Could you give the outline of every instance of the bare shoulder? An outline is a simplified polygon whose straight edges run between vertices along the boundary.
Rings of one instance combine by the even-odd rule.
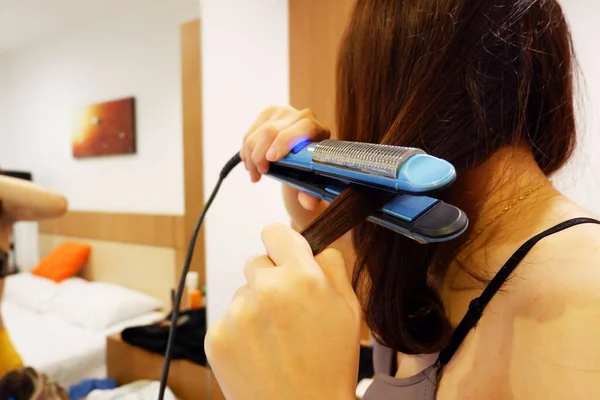
[[[589,304],[595,301],[600,302],[600,224],[590,223],[583,223],[566,229],[546,237],[536,244],[519,266],[510,285],[514,288],[519,308],[522,312],[541,313],[548,305],[553,307],[560,303],[573,304],[581,300]],[[583,211],[578,214],[586,218],[595,218]]]
[[[570,228],[541,241],[524,261],[511,283],[514,288],[511,304],[514,336],[511,368],[515,378],[512,384],[514,392],[534,398],[592,398],[600,398],[600,386],[596,383],[600,377],[600,282],[600,225],[586,224]],[[535,387],[531,382],[553,382],[545,388]]]
[[[495,295],[478,324],[465,340],[464,344],[446,370],[440,388],[440,399],[456,399],[456,395],[446,393],[461,393],[463,398],[508,399],[600,399],[600,295],[600,225],[583,223],[545,238],[536,244],[521,263],[499,293]],[[524,240],[560,222],[576,217],[593,217],[591,213],[576,209],[568,209],[523,235]],[[512,254],[514,247],[505,253]]]

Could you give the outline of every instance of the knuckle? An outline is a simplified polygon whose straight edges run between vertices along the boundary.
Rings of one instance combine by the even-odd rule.
[[[277,113],[280,109],[281,108],[280,106],[275,104],[271,104],[265,108],[261,114],[263,116],[270,116]]]
[[[283,131],[275,139],[276,142],[282,146],[286,147],[292,142],[302,137],[306,137],[313,129],[312,127],[313,123],[310,119],[301,119],[294,124]]]
[[[257,313],[255,307],[250,306],[249,301],[245,300],[247,299],[238,298],[230,308],[228,312],[228,316],[232,323],[234,323],[236,327],[240,328],[247,327],[254,320]]]
[[[278,132],[277,128],[273,122],[268,122],[270,123],[266,123],[259,129],[258,134],[258,136],[259,134],[261,139],[264,139],[266,137],[271,137],[277,134]]]
[[[276,285],[272,280],[266,279],[262,279],[257,281],[255,285],[255,293],[257,300],[261,307],[268,309],[275,305],[275,301],[281,301],[283,292],[280,286]]]
[[[239,287],[234,293],[234,294],[232,298],[232,303],[233,303],[238,299],[246,292],[247,288],[247,286],[246,285]]]
[[[248,137],[245,141],[244,143],[244,147],[251,153],[255,147],[258,139],[255,134],[254,132],[253,134]]]
[[[308,108],[301,109],[298,113],[300,117],[309,119],[314,120],[315,118],[315,116],[312,110]]]
[[[299,125],[305,130],[315,130],[319,126],[317,122],[313,119],[304,117],[306,118],[302,118],[299,122]]]
[[[297,109],[291,105],[290,106],[289,104],[282,107],[281,106],[281,110],[287,114],[295,114],[299,113],[298,109]]]
[[[306,135],[307,134],[312,138],[327,138],[331,136],[329,129],[322,125],[314,118],[304,117],[297,123],[300,129],[302,134]]]
[[[322,287],[322,281],[319,276],[319,275],[311,271],[303,271],[297,273],[294,280],[294,286],[302,290],[303,293],[310,295],[314,294],[319,291]]]
[[[252,152],[250,157],[253,163],[256,164],[260,163],[262,161],[264,157],[261,153],[256,147]]]
[[[260,270],[258,267],[261,265],[266,264],[265,260],[266,256],[264,255],[256,255],[247,260],[244,266],[244,274],[247,280],[248,279],[258,274]]]
[[[246,262],[243,269],[245,277],[247,278],[251,275],[254,268],[254,265],[258,257],[256,256],[254,256],[246,261]]]
[[[208,359],[213,360],[219,357],[227,348],[227,341],[226,339],[227,335],[223,327],[222,321],[219,321],[210,326],[206,333],[204,341],[205,351]]]

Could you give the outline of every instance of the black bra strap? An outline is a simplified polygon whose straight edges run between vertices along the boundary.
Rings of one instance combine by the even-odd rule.
[[[591,223],[600,225],[600,221],[589,218],[575,218],[561,223],[533,237],[523,244],[509,259],[493,278],[480,296],[471,301],[467,312],[456,328],[452,335],[449,345],[440,352],[438,359],[438,365],[443,366],[447,364],[458,348],[468,333],[477,323],[481,317],[483,311],[492,298],[498,291],[511,274],[534,246],[541,240],[546,237],[566,229],[577,225]]]

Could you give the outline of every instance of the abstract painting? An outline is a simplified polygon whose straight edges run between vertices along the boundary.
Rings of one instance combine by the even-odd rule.
[[[115,155],[134,154],[136,150],[135,111],[135,98],[126,98],[117,100],[91,105],[82,110],[79,116],[75,133],[72,139],[72,153],[75,158],[82,158]]]

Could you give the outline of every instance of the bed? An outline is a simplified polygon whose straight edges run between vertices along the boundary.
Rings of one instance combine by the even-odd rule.
[[[41,225],[38,240],[38,258],[42,259],[63,243],[74,242],[90,245],[92,250],[85,266],[74,276],[59,284],[35,276],[26,271],[6,278],[1,311],[4,322],[14,344],[25,363],[45,373],[66,388],[85,379],[106,377],[106,337],[127,327],[151,323],[163,317],[171,308],[171,289],[175,287],[181,260],[179,254],[182,244],[174,232],[175,218],[141,218],[148,223],[139,224],[119,215],[96,215],[92,217],[85,213],[76,214]]]
[[[106,337],[127,327],[151,323],[160,319],[165,315],[159,310],[164,306],[159,300],[145,294],[120,285],[102,282],[93,282],[77,277],[71,278],[60,284],[26,273],[22,273],[6,278],[4,298],[0,306],[3,320],[17,350],[22,357],[25,364],[45,373],[52,379],[67,387],[78,383],[84,379],[106,377]]]

